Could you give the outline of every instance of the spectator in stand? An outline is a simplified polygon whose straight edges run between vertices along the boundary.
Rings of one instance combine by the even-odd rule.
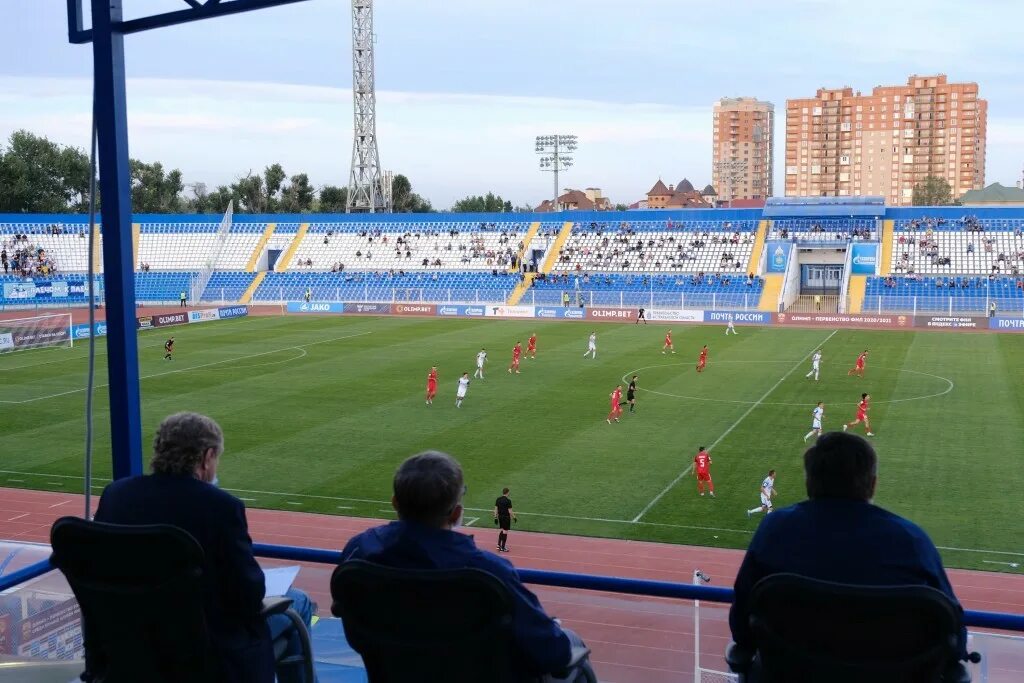
[[[301,654],[301,646],[287,615],[260,616],[265,590],[264,574],[254,558],[243,502],[217,487],[217,468],[225,446],[221,429],[211,418],[194,413],[178,413],[167,418],[159,425],[153,445],[152,474],[121,479],[105,487],[95,517],[96,521],[128,525],[169,524],[182,528],[196,539],[204,551],[202,591],[208,628],[220,668],[218,680],[233,683],[274,683],[274,664],[272,639],[291,631],[286,656]],[[292,588],[286,593],[308,628],[317,606],[302,592]],[[277,680],[281,683],[303,683],[301,673]]]
[[[969,254],[973,254],[974,252],[974,246],[973,242],[968,242],[966,249],[967,253]]]
[[[552,675],[569,667],[573,647],[584,647],[583,640],[546,614],[536,596],[523,585],[510,562],[476,547],[473,536],[455,531],[462,524],[463,512],[462,500],[466,490],[460,464],[449,455],[434,450],[411,456],[400,465],[394,476],[392,503],[399,520],[364,531],[350,540],[342,552],[342,563],[352,559],[360,559],[391,567],[414,569],[439,569],[476,568],[498,578],[511,592],[513,603],[511,630],[516,651],[512,664],[520,675],[546,676],[546,680],[553,680]],[[582,674],[589,681],[596,680],[588,660],[584,659],[570,675],[569,681]]]
[[[858,585],[925,585],[944,592],[962,612],[945,572],[938,552],[928,535],[917,525],[873,504],[877,481],[877,457],[873,448],[864,438],[848,433],[835,432],[822,435],[804,454],[805,481],[808,500],[765,516],[749,545],[735,582],[735,595],[729,618],[733,638],[738,646],[753,649],[753,637],[749,621],[749,600],[752,589],[761,578],[779,573],[793,573],[815,579]],[[959,643],[961,657],[966,658],[966,630],[961,628]]]

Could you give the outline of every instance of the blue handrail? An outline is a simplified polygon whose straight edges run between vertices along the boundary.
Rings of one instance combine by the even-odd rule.
[[[523,581],[529,584],[687,600],[700,600],[719,603],[731,603],[733,599],[732,588],[701,586],[672,582],[526,569],[519,569],[518,574]],[[336,550],[265,544],[253,544],[255,556],[273,559],[336,565],[340,561],[341,553]],[[1024,632],[1024,615],[972,610],[964,610],[966,626]],[[53,568],[48,559],[25,567],[0,578],[0,593],[48,572]]]

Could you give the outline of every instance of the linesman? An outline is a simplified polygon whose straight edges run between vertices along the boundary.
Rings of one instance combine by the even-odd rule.
[[[512,508],[512,502],[509,497],[509,488],[506,487],[502,489],[502,495],[496,499],[494,511],[494,523],[499,526],[499,531],[497,548],[499,552],[509,552],[507,545],[508,533],[510,530],[512,522],[517,520],[516,514]]]

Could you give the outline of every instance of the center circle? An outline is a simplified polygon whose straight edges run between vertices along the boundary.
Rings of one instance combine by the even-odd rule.
[[[637,391],[642,391],[657,395],[682,399],[706,402],[745,405],[804,406],[815,406],[815,402],[803,403],[723,399],[672,393],[639,387]],[[884,370],[892,372],[901,372],[933,378],[946,384],[944,390],[934,393],[908,397],[884,400],[872,400],[872,404],[898,403],[937,398],[949,393],[954,389],[955,385],[953,381],[945,377],[925,372],[899,368],[895,369],[877,366],[873,366],[871,370]],[[792,361],[784,360],[754,360],[750,361],[740,360],[721,360],[708,363],[709,368],[715,365],[734,364],[782,364],[791,365]],[[630,371],[622,376],[622,381],[627,383],[633,374],[638,374],[642,371],[656,368],[669,367],[689,366],[693,363],[681,362],[644,366]],[[857,405],[856,401],[848,403],[832,403],[832,405]]]

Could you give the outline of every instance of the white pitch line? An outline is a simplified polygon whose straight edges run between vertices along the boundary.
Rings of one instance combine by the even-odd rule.
[[[239,501],[240,500],[248,502],[254,502],[258,499],[252,498],[239,497]]]
[[[936,546],[938,549],[943,550],[974,553],[1003,555],[1007,556],[1024,557],[1024,553],[1019,552],[1001,551],[978,549],[971,549],[952,547]]]
[[[1020,564],[1016,562],[1006,562],[998,561],[982,560],[983,563],[1002,565],[1008,566],[1012,568],[1019,568]]]
[[[286,504],[291,505],[297,506],[301,506],[303,504],[302,502],[290,501],[286,501]]]
[[[813,353],[822,347],[839,331],[834,329],[827,337],[810,351],[787,372],[754,403],[720,436],[706,450],[711,450],[727,437],[737,426],[759,406],[794,372],[802,366]],[[686,476],[691,472],[693,467],[691,463],[631,520],[635,523],[640,522],[643,516],[648,512],[670,491]]]
[[[6,480],[9,482],[24,483],[24,480],[22,479],[10,479],[10,478]]]
[[[337,509],[345,509],[347,510],[354,509],[353,506],[337,506]]]
[[[471,526],[478,521],[479,521],[479,517],[473,517],[466,520],[464,520],[463,525],[467,527]]]
[[[302,350],[307,347],[371,334],[371,330],[360,333],[333,338],[274,350],[211,362],[194,366],[141,376],[140,380],[149,379],[174,374],[186,372],[231,362],[263,356],[284,351],[298,349]],[[84,392],[87,388],[82,387],[71,390],[17,401],[0,400],[0,403],[13,404],[24,404]],[[108,383],[96,384],[95,388],[107,387]]]

